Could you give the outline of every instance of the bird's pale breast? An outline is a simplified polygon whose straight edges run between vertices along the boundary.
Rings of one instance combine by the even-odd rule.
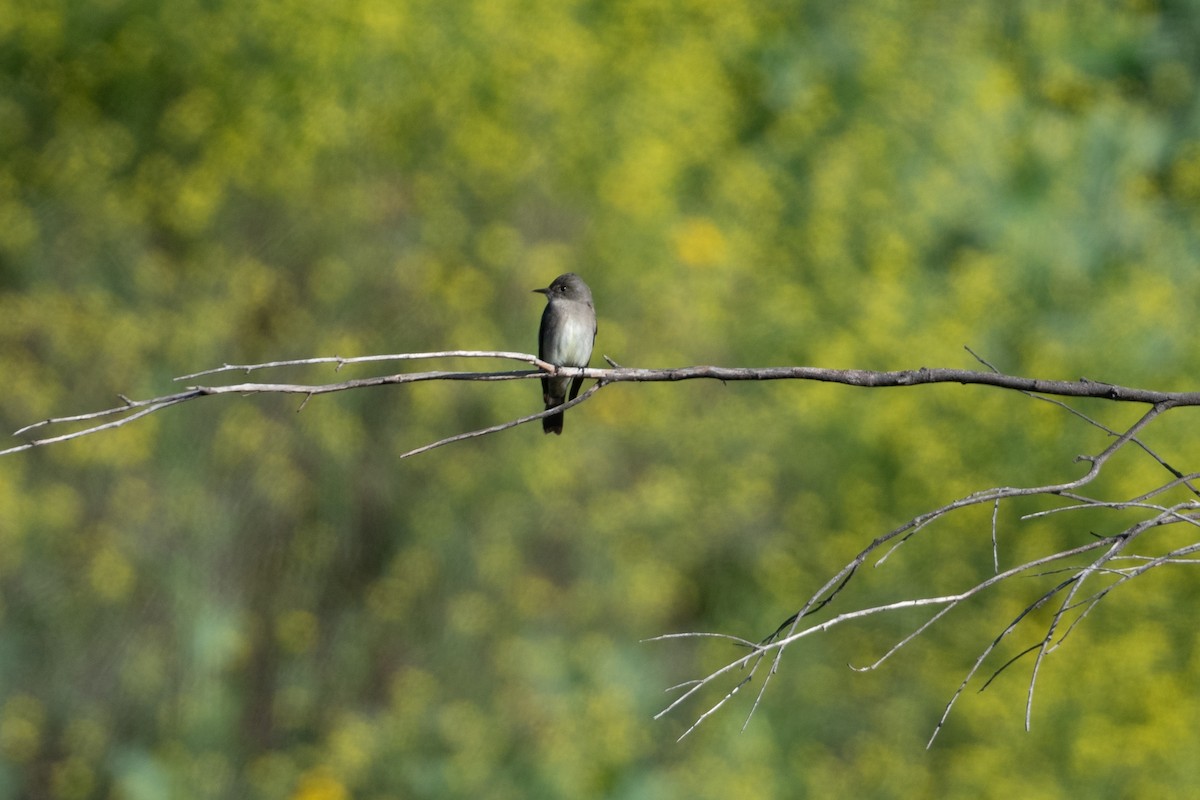
[[[558,322],[558,335],[551,338],[543,358],[551,363],[562,366],[571,366],[582,367],[587,365],[590,359],[595,334],[594,319],[591,315],[567,313],[560,315]]]

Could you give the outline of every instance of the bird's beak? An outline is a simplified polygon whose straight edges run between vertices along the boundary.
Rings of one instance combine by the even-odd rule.
[[[548,294],[549,290],[549,288],[538,288],[540,289],[536,289],[532,290],[532,292],[537,293]]]

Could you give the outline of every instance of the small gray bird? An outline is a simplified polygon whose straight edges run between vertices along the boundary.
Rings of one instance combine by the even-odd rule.
[[[586,367],[590,360],[596,333],[596,318],[590,289],[577,274],[568,273],[559,276],[547,288],[532,290],[546,295],[548,301],[541,319],[538,354],[540,359],[557,366]],[[583,377],[542,377],[542,382],[545,407],[548,410],[576,397],[583,381]],[[563,413],[543,417],[543,429],[545,433],[561,434],[563,427]]]

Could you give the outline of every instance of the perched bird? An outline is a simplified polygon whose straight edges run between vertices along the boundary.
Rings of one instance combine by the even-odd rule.
[[[596,318],[590,289],[580,277],[572,272],[558,276],[547,288],[532,290],[546,295],[548,301],[540,322],[538,355],[541,360],[557,366],[586,367],[590,360],[596,333]],[[583,377],[542,377],[542,382],[545,407],[548,410],[576,397],[583,381]],[[545,433],[561,434],[563,427],[563,413],[543,417],[543,429]]]

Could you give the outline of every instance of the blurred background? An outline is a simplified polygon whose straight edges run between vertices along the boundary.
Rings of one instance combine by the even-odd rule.
[[[0,17],[0,430],[177,390],[173,377],[226,363],[451,349],[533,350],[544,298],[529,292],[572,270],[590,282],[600,318],[596,353],[635,367],[808,365],[837,368],[979,367],[964,344],[1006,373],[1194,390],[1200,211],[1200,5],[1192,2],[868,2],[299,0],[6,0]],[[662,633],[702,630],[763,638],[871,540],[916,514],[986,487],[1073,479],[1109,439],[1062,409],[993,388],[949,386],[872,390],[794,382],[613,385],[568,414],[563,437],[544,437],[536,423],[399,461],[410,447],[540,410],[540,387],[524,382],[394,386],[318,397],[218,397],[185,404],[109,433],[0,458],[0,796],[71,798],[665,798],[1185,796],[1200,780],[1196,580],[1187,567],[1159,570],[1115,592],[1043,666],[1029,734],[1022,727],[1030,661],[1018,662],[980,695],[970,687],[930,752],[923,745],[973,659],[1046,584],[1014,581],[964,606],[875,672],[857,673],[926,616],[875,617],[793,647],[745,731],[752,693],[745,689],[687,739],[674,741],[730,684],[656,722],[670,686],[705,674],[741,653],[721,641],[641,642]],[[932,526],[880,568],[868,567],[831,611],[973,585],[992,570],[989,507]],[[1002,566],[1124,527],[1118,515],[1019,520],[1046,502],[1002,507],[998,536]],[[1143,438],[1179,470],[1197,469],[1195,416],[1186,408],[1158,421]],[[1168,479],[1148,457],[1122,455],[1093,494],[1125,500]],[[385,368],[260,372],[271,381],[331,382]],[[989,662],[990,671],[1041,637],[1041,613]],[[1112,427],[1130,424],[1143,409],[1076,403]]]

